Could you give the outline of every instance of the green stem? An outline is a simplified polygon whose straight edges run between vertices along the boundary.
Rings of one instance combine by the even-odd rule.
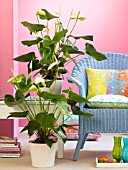
[[[74,26],[73,26],[71,31],[70,34],[71,35],[77,23],[80,12],[80,10],[77,15],[76,22],[75,20]]]
[[[46,111],[49,112],[50,105],[50,101],[49,101],[46,108]]]
[[[35,116],[32,110],[26,100],[24,102],[26,105],[31,116],[34,117],[35,117]]]
[[[70,16],[67,26],[67,30],[68,28],[71,20],[71,16],[73,12],[73,8],[70,14]]]
[[[58,120],[61,114],[61,111],[59,111],[56,117],[56,122]]]

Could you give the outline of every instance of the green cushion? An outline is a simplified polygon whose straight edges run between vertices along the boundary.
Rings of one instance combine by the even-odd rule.
[[[89,107],[98,108],[128,108],[128,98],[124,96],[120,95],[99,95],[95,96],[89,99],[89,103],[90,102],[88,105]]]

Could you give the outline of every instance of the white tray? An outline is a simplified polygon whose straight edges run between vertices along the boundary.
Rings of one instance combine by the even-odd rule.
[[[118,167],[116,168],[120,167],[118,168],[123,167],[128,167],[128,163],[98,163],[98,158],[96,158],[96,167]]]

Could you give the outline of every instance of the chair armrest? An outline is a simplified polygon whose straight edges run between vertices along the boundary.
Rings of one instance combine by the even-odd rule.
[[[71,76],[69,77],[67,77],[68,82],[70,83],[74,83],[78,86],[79,92],[79,93],[81,96],[86,98],[85,88],[84,90],[85,85],[79,80]]]

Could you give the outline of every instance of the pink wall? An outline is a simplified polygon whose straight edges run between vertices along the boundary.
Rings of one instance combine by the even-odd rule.
[[[1,28],[0,35],[1,39],[0,44],[0,60],[1,58],[0,67],[0,95],[6,93],[12,93],[12,87],[6,82],[11,74],[10,70],[13,66],[12,58],[28,52],[34,49],[21,45],[21,41],[26,39],[31,38],[27,29],[22,26],[21,22],[26,20],[31,22],[36,21],[35,14],[38,9],[43,8],[47,8],[51,13],[55,11],[59,11],[60,5],[64,16],[63,22],[64,20],[65,22],[68,15],[73,8],[75,12],[81,11],[81,16],[84,16],[88,19],[84,22],[80,22],[78,26],[75,31],[75,34],[92,34],[94,37],[94,44],[99,51],[104,52],[115,52],[128,53],[128,47],[127,49],[128,43],[128,0],[69,0],[71,1],[57,0],[14,0],[15,4],[15,8],[13,9],[12,0],[0,0],[0,30]],[[14,67],[16,72],[22,73],[26,72],[24,64],[19,64]],[[67,88],[69,85],[65,79],[63,88]],[[82,50],[84,47],[82,41],[79,44],[79,46]],[[70,67],[68,66],[69,71],[69,75],[70,75],[73,65],[70,65]],[[12,12],[16,13],[14,19],[12,13]],[[12,34],[14,30],[14,35]],[[74,89],[76,88],[74,85]]]
[[[80,33],[84,35],[86,34],[90,34],[94,35],[94,44],[99,51],[104,52],[117,52],[128,53],[128,47],[127,49],[128,41],[128,6],[128,0],[70,0],[70,4],[69,6],[69,1],[57,0],[37,0],[21,0],[23,1],[19,1],[19,54],[22,54],[36,49],[36,47],[34,48],[29,48],[21,44],[21,41],[26,39],[33,38],[29,35],[29,31],[24,27],[21,24],[22,21],[36,22],[36,19],[35,14],[37,10],[42,8],[46,8],[52,13],[56,12],[54,11],[59,11],[60,6],[63,13],[63,21],[67,23],[67,17],[69,16],[70,12],[73,8],[75,12],[81,11],[81,16],[83,16],[87,18],[85,22],[80,22],[75,30],[75,34],[81,35],[80,34]],[[25,68],[25,64],[20,64],[19,67],[19,71],[23,73],[24,72],[26,72]],[[65,79],[63,88],[67,88],[69,85],[66,79]],[[70,75],[73,65],[74,64],[70,64],[70,68],[68,64],[69,74]],[[81,42],[79,42],[79,46],[82,50],[84,47],[84,45],[81,40]],[[68,75],[64,76],[67,77]]]
[[[0,0],[0,97],[6,93],[12,93],[12,86],[7,83],[7,81],[9,78],[11,74],[11,68],[13,68],[13,64],[12,60],[13,56],[13,17],[12,19],[13,13],[13,0],[5,1],[7,0]]]

